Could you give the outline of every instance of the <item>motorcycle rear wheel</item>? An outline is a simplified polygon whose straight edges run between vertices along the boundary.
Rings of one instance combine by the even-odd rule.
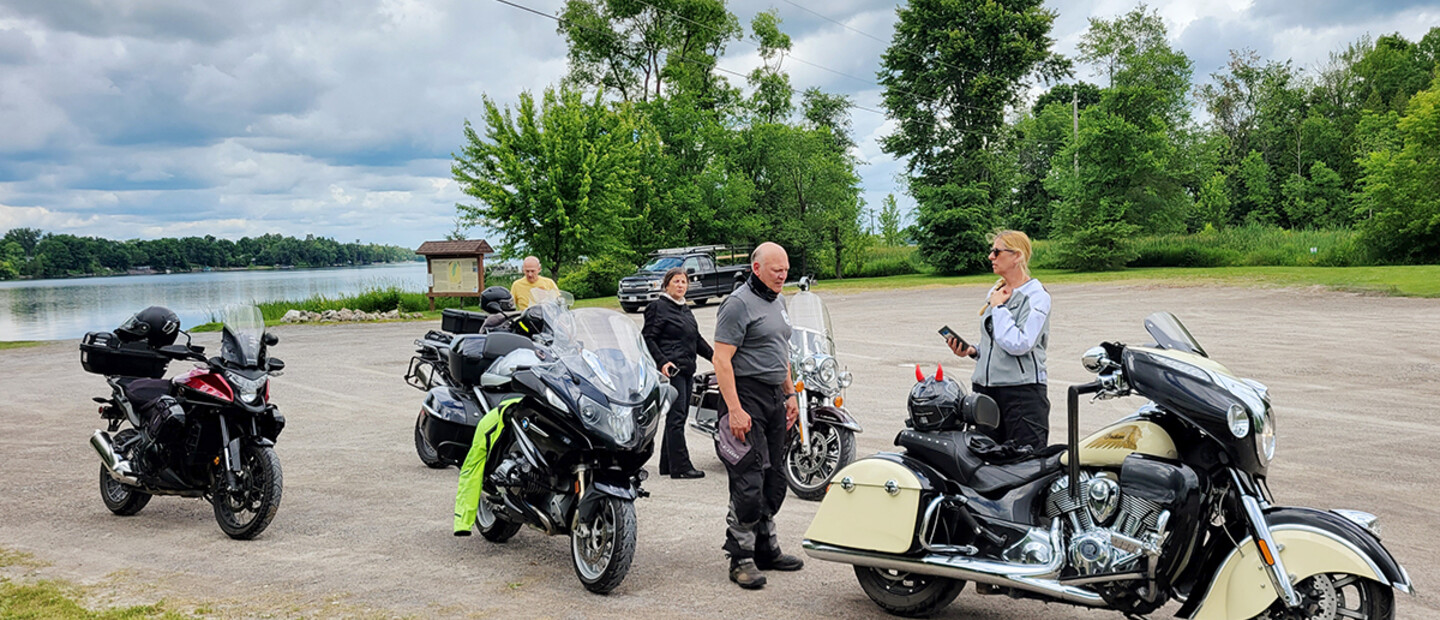
[[[633,502],[615,497],[606,497],[590,520],[578,524],[571,534],[572,548],[572,561],[576,575],[588,591],[599,594],[608,594],[622,582],[628,573],[636,548],[636,520]]]
[[[236,475],[238,489],[226,489],[223,480],[212,496],[212,505],[217,522],[222,530],[233,539],[244,540],[254,539],[268,527],[278,510],[282,495],[283,477],[278,457],[272,447],[248,445],[241,448],[241,469]]]
[[[423,409],[419,414],[415,425],[414,436],[415,447],[419,458],[429,468],[441,469],[448,467],[449,463],[442,459],[435,448],[429,444],[428,440],[424,436],[422,423],[426,414]]]
[[[816,424],[810,428],[810,442],[815,450],[809,457],[803,453],[799,431],[791,433],[791,439],[786,450],[786,461],[784,471],[787,484],[797,497],[809,501],[818,501],[824,498],[829,484],[837,472],[855,460],[856,448],[852,430],[828,424]]]
[[[1295,610],[1289,610],[1278,600],[1264,614],[1257,616],[1256,620],[1336,620],[1340,618],[1360,618],[1366,620],[1393,620],[1395,613],[1393,593],[1390,587],[1372,580],[1348,574],[1337,573],[1314,575],[1296,584],[1295,591],[1301,596],[1302,605]]]
[[[922,575],[900,571],[859,566],[854,566],[856,577],[865,593],[879,606],[889,613],[905,617],[926,617],[934,614],[952,603],[966,585],[965,581],[936,576]]]
[[[102,463],[100,470],[100,478],[99,482],[102,499],[109,510],[113,513],[120,516],[129,516],[139,513],[148,503],[153,495],[124,484],[114,479]],[[122,445],[139,432],[134,429],[126,429],[116,434],[115,443]]]
[[[476,515],[476,528],[485,539],[494,543],[504,543],[514,536],[520,529],[522,524],[506,520],[496,515],[486,498],[482,496],[479,501]]]

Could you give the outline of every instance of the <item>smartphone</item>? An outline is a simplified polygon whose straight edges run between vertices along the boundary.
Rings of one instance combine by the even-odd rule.
[[[942,326],[938,331],[941,336],[947,339],[953,338],[960,343],[959,349],[963,351],[968,345],[961,337],[956,334],[947,326]]]

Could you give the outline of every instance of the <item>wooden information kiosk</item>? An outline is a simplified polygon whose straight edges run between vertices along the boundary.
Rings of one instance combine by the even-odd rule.
[[[462,240],[458,241],[426,241],[415,252],[426,257],[428,288],[427,296],[430,302],[430,310],[435,310],[435,297],[477,297],[484,288],[484,256],[495,252],[485,240]]]

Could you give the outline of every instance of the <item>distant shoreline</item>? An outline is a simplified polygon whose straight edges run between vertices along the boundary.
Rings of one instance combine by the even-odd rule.
[[[204,268],[180,271],[173,270],[140,272],[81,274],[42,278],[24,277],[9,279],[0,279],[0,284],[15,282],[31,282],[35,283],[97,278],[114,278],[140,276],[182,275],[202,273],[227,272],[280,271],[316,271],[321,270],[359,268],[386,265],[403,265],[424,262],[419,260],[408,260],[404,261],[382,262],[312,267],[276,266],[231,267]]]

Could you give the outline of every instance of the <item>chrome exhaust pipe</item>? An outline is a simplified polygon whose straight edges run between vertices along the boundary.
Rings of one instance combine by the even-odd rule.
[[[129,462],[117,455],[112,441],[108,433],[97,429],[90,439],[90,444],[96,451],[100,457],[105,468],[116,481],[133,486],[139,486],[139,482],[133,476]]]
[[[917,558],[897,556],[878,552],[849,549],[804,539],[802,545],[807,555],[817,559],[869,567],[945,577],[1002,587],[1008,587],[1049,596],[1055,599],[1073,604],[1097,607],[1105,606],[1106,602],[1099,594],[1087,589],[1061,584],[1052,578],[1059,570],[1051,565],[1028,565],[1005,563],[945,554],[931,554]]]

